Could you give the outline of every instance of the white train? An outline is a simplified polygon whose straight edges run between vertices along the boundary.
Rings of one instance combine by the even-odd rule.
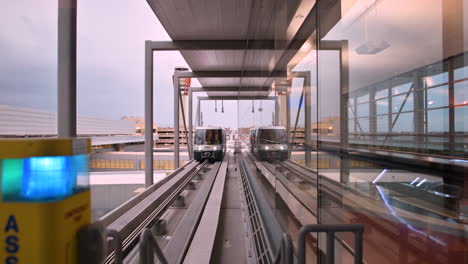
[[[279,126],[261,126],[263,127],[254,128],[250,130],[250,139],[251,151],[257,158],[257,159],[262,161],[267,160],[284,160],[288,159],[288,153],[287,136],[285,127]]]
[[[194,139],[194,143],[193,154],[195,160],[200,161],[207,159],[211,161],[222,161],[226,148],[226,133],[224,129],[220,127],[198,127],[195,132]]]

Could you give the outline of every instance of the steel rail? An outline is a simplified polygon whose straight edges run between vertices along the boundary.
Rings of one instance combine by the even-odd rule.
[[[124,256],[128,254],[136,245],[143,230],[151,225],[170,205],[185,188],[188,183],[206,166],[207,160],[203,161],[197,168],[188,172],[180,177],[180,179],[170,179],[176,181],[174,186],[170,186],[157,197],[152,197],[149,195],[130,209],[140,209],[138,207],[146,201],[151,198],[151,202],[130,221],[126,220],[126,214],[122,215],[107,227],[117,230],[122,236],[122,248]],[[110,252],[107,257],[105,263],[107,264],[114,263],[115,257],[114,252]],[[156,208],[152,209],[150,213],[145,217],[143,213],[155,204],[156,202],[157,204]],[[127,229],[136,223],[140,223],[135,228]],[[171,181],[168,181],[166,183],[170,185]],[[156,189],[155,192],[160,189]],[[145,219],[139,219],[143,217]]]

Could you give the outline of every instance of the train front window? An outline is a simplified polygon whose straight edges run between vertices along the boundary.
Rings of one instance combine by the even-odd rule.
[[[264,129],[258,131],[259,136],[258,136],[260,145],[261,144],[279,144],[286,143],[286,137],[285,130],[281,129]]]
[[[223,137],[222,134],[222,130],[220,129],[200,129],[196,131],[196,133],[194,143],[197,145],[217,145],[222,144]]]

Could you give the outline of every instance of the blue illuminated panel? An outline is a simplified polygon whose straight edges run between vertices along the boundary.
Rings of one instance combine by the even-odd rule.
[[[0,178],[1,182],[0,199],[4,201],[50,201],[63,199],[81,191],[89,189],[89,155],[75,155],[73,156],[32,157],[21,159],[8,159],[0,160],[1,164]]]
[[[36,200],[55,199],[72,194],[73,174],[71,170],[70,157],[62,156],[58,156],[56,157],[33,157],[25,159],[23,171],[23,183],[21,193],[22,197],[28,200]]]

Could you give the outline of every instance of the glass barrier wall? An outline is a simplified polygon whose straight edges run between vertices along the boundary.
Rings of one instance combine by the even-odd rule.
[[[467,131],[468,109],[468,37],[468,1],[417,0],[413,1],[393,0],[331,1],[318,1],[309,15],[315,16],[315,29],[288,67],[294,72],[310,72],[312,85],[301,84],[311,95],[311,117],[306,120],[306,107],[300,113],[299,123],[311,127],[309,140],[304,141],[304,161],[308,149],[312,152],[311,164],[296,162],[310,169],[303,172],[309,179],[281,178],[282,172],[277,167],[276,192],[278,197],[277,207],[294,215],[297,223],[348,224],[361,223],[365,225],[364,242],[364,260],[368,263],[465,263],[468,259],[467,227],[468,221]],[[335,252],[335,263],[347,263],[353,260],[354,246],[352,234],[336,233]],[[318,246],[318,252],[325,253],[325,236],[320,235],[318,241],[311,238],[309,246]],[[299,98],[302,92],[296,83],[303,80],[294,78],[290,98]],[[308,212],[292,213],[299,203]],[[291,118],[293,127],[296,116],[291,105]]]

